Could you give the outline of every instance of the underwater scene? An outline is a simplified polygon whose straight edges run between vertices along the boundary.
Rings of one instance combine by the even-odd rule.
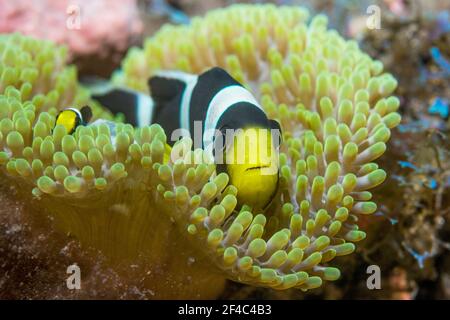
[[[280,0],[276,1],[186,0],[0,0],[0,300],[312,300],[387,300],[450,299],[450,2],[435,0]]]

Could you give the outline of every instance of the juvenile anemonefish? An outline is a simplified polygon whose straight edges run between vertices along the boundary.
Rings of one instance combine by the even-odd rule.
[[[56,122],[55,125],[62,125],[65,127],[67,134],[72,134],[76,129],[80,125],[86,125],[90,120],[92,116],[92,112],[89,106],[83,106],[80,110],[73,108],[67,108],[60,111],[56,118]]]
[[[230,183],[238,189],[238,205],[247,204],[256,209],[265,209],[276,194],[278,183],[278,148],[281,137],[281,131],[278,122],[268,119],[265,113],[252,94],[221,68],[215,67],[199,75],[194,75],[176,71],[164,71],[156,73],[148,82],[153,102],[151,106],[147,103],[148,112],[152,112],[150,118],[146,117],[144,121],[139,121],[139,108],[144,106],[138,104],[139,97],[127,98],[131,91],[119,89],[104,93],[100,100],[105,107],[122,112],[133,110],[138,121],[132,124],[143,124],[158,123],[167,133],[170,146],[174,144],[176,139],[171,139],[173,133],[180,129],[188,132],[196,145],[196,140],[201,140],[201,147],[214,158],[218,172],[227,172],[230,177]],[[118,104],[121,95],[132,104]]]

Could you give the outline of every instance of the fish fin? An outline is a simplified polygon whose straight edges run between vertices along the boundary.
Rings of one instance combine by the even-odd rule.
[[[225,70],[219,67],[214,67],[206,71],[199,76],[200,80],[205,81],[209,83],[215,83],[227,85],[234,85],[232,84],[242,85],[237,81]]]
[[[168,134],[179,127],[179,122],[173,120],[179,118],[182,95],[185,89],[190,76],[186,74],[177,72],[163,72],[150,78],[148,82],[150,91],[154,102],[154,122],[159,123],[164,128],[168,130],[167,134]],[[181,80],[186,76],[186,81]]]
[[[171,100],[183,91],[186,85],[185,82],[178,79],[172,78],[157,75],[152,77],[148,81],[149,88],[153,99],[155,100],[156,104],[160,104],[162,102],[166,102]]]
[[[85,124],[89,123],[92,117],[92,111],[90,107],[86,105],[87,106],[83,106],[80,110],[80,112],[82,116],[83,121]]]
[[[167,136],[168,143],[171,147],[175,141],[172,141],[171,136],[175,130],[179,129],[180,125],[178,119],[179,119],[180,105],[180,100],[178,95],[171,100],[166,102],[159,102],[159,103],[155,101],[155,107],[153,121],[154,123],[158,123],[164,129]]]

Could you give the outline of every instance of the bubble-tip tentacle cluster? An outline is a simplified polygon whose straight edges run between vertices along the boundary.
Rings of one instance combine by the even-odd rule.
[[[78,85],[76,67],[66,65],[67,47],[57,46],[51,42],[39,40],[17,34],[0,35],[0,91],[2,95],[0,112],[0,119],[8,117],[17,110],[6,105],[6,99],[17,99],[26,104],[28,118],[33,110],[37,116],[42,112],[47,112],[54,116],[61,109],[69,106],[78,107],[88,104],[93,108],[94,118],[112,117],[95,103],[89,100],[89,92]],[[32,118],[31,123],[36,119]]]
[[[327,18],[319,14],[307,25],[308,14],[304,9],[288,7],[237,5],[227,9],[210,12],[203,18],[195,18],[191,26],[167,26],[146,42],[143,50],[133,49],[123,63],[123,73],[116,75],[113,80],[147,92],[146,79],[159,69],[180,69],[188,72],[199,73],[215,65],[223,67],[252,90],[259,98],[269,117],[281,121],[285,141],[282,147],[280,176],[281,183],[278,201],[265,214],[253,212],[245,206],[236,213],[235,190],[229,187],[219,202],[209,201],[228,184],[227,176],[220,175],[205,185],[200,195],[192,195],[183,186],[183,179],[168,192],[164,187],[166,199],[176,200],[179,210],[178,217],[184,220],[188,234],[203,247],[207,247],[210,255],[229,277],[237,281],[279,289],[297,287],[305,290],[320,286],[323,280],[336,280],[341,275],[337,268],[328,265],[334,257],[350,254],[355,248],[354,243],[365,238],[365,233],[357,227],[358,216],[375,213],[377,207],[369,190],[383,182],[387,174],[374,161],[384,153],[391,129],[399,123],[399,99],[390,95],[398,84],[390,74],[382,73],[383,65],[361,51],[355,41],[345,41],[335,30],[327,30]],[[188,212],[192,206],[196,207],[188,218],[183,212]]]
[[[330,264],[334,258],[355,251],[354,243],[364,239],[365,233],[358,228],[358,216],[371,214],[377,210],[369,190],[384,181],[386,174],[374,161],[384,153],[391,129],[399,123],[400,117],[396,112],[400,101],[391,95],[397,83],[391,75],[382,73],[383,65],[361,52],[355,42],[343,40],[335,31],[326,29],[326,18],[318,15],[307,25],[308,13],[305,9],[288,7],[238,5],[210,12],[203,18],[195,18],[190,26],[165,26],[153,37],[147,40],[144,49],[131,49],[123,64],[123,72],[113,80],[146,92],[148,76],[160,69],[178,69],[197,73],[216,65],[223,67],[253,91],[270,117],[281,121],[284,138],[280,158],[280,189],[274,202],[266,212],[254,212],[248,205],[237,209],[236,188],[230,185],[226,174],[216,175],[214,164],[196,160],[206,158],[202,150],[190,151],[192,143],[186,138],[175,145],[183,147],[177,161],[165,161],[166,135],[158,124],[138,129],[118,123],[114,140],[107,125],[79,127],[73,135],[67,135],[63,126],[53,128],[57,109],[71,103],[80,106],[90,99],[76,83],[76,72],[64,65],[63,49],[15,35],[0,39],[0,107],[0,165],[10,178],[27,183],[35,196],[42,199],[61,221],[64,230],[117,256],[131,256],[144,252],[153,259],[157,259],[146,246],[170,246],[170,242],[156,240],[162,231],[157,225],[159,220],[174,221],[181,238],[185,237],[198,256],[204,257],[226,277],[240,282],[277,289],[298,288],[306,290],[320,286],[324,280],[337,280],[341,272]],[[26,70],[36,68],[31,79]]]

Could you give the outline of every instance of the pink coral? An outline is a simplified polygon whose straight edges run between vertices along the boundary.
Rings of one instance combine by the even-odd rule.
[[[119,51],[126,50],[130,39],[142,32],[143,26],[139,16],[136,0],[38,0],[34,1],[22,0],[11,1],[7,0],[0,0],[0,33],[19,32],[39,38],[52,40],[59,43],[68,45],[70,52],[74,55],[85,55],[101,53],[104,46],[112,47]]]

